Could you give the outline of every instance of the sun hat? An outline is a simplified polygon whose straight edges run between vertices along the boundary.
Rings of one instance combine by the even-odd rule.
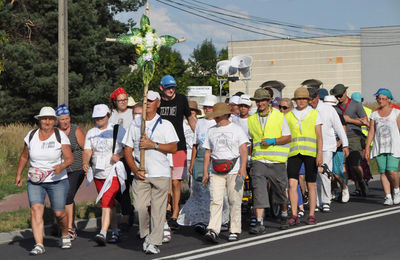
[[[210,107],[215,105],[218,101],[218,98],[214,95],[206,95],[204,98],[203,104],[202,102],[201,105],[204,106],[210,106]]]
[[[329,95],[328,90],[324,88],[320,88],[319,90],[318,88],[318,92],[317,90],[319,97],[319,99],[323,101],[326,95],[327,96]]]
[[[202,112],[198,109],[198,105],[196,101],[192,100],[193,101],[188,101],[188,104],[190,109],[195,111],[197,116],[198,115],[202,114]]]
[[[230,114],[231,113],[229,105],[223,102],[218,102],[220,103],[216,103],[213,107],[213,112],[206,115],[206,118],[214,118],[228,114]]]
[[[250,96],[246,94],[242,94],[244,95],[241,95],[239,101],[239,105],[244,105],[251,106],[252,103],[250,99]]]
[[[159,93],[151,90],[149,90],[147,94],[147,99],[151,101],[154,101],[156,99],[161,100],[161,98]]]
[[[362,96],[360,92],[354,92],[351,96],[351,100],[353,100],[359,103],[361,103],[363,100]]]
[[[128,107],[133,107],[136,103],[133,97],[131,96],[129,96],[128,99]]]
[[[293,100],[306,98],[306,99],[310,100],[312,98],[309,96],[309,92],[307,88],[305,87],[300,87],[296,89],[294,93],[294,97],[291,99]]]
[[[53,117],[57,118],[57,116],[55,110],[51,107],[42,107],[39,113],[39,114],[34,116],[35,119],[39,119],[41,117]]]
[[[68,108],[65,104],[61,104],[63,105],[58,106],[55,111],[56,111],[56,115],[58,116],[65,115],[70,115],[70,112]]]
[[[93,118],[100,118],[106,116],[109,112],[110,114],[110,110],[107,105],[103,104],[99,104],[95,105],[93,110],[92,117]]]
[[[271,96],[268,90],[263,88],[260,88],[256,90],[254,94],[254,97],[250,98],[250,100],[257,101],[266,100],[270,100],[271,98]]]
[[[389,99],[393,100],[393,98],[392,94],[390,90],[385,88],[381,88],[373,95],[375,96],[384,95],[388,97]]]
[[[118,88],[111,93],[110,97],[111,101],[112,101],[116,100],[117,96],[121,95],[122,94],[127,94],[127,93],[124,88],[120,87]]]
[[[335,105],[337,100],[336,100],[335,96],[331,95],[328,95],[324,97],[324,103],[331,105]]]
[[[238,96],[232,96],[229,100],[228,104],[233,104],[238,105],[239,103],[239,101],[240,97]]]
[[[177,84],[174,78],[170,75],[165,75],[161,80],[160,84],[165,90],[165,88],[176,87],[177,85]]]
[[[338,84],[336,85],[335,85],[333,89],[330,90],[330,94],[334,96],[341,95],[345,94],[343,93],[349,88],[347,87],[342,84]]]

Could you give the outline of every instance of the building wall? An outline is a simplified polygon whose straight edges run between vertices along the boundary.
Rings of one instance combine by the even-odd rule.
[[[361,91],[361,52],[360,47],[342,47],[319,45],[288,40],[257,40],[253,41],[234,41],[228,43],[229,59],[238,55],[248,55],[253,57],[252,72],[251,79],[249,82],[249,94],[252,96],[255,90],[263,83],[274,79],[281,82],[287,86],[283,89],[282,96],[291,98],[295,89],[299,87],[302,82],[308,79],[317,79],[323,82],[323,86],[329,90],[336,84],[341,83],[350,87],[349,92]],[[352,42],[356,46],[360,44],[360,36],[341,36],[339,37],[332,37],[312,38],[315,40],[326,42],[332,41],[339,42]],[[245,92],[246,88],[244,82],[239,81],[234,83],[230,82],[230,93],[232,94],[238,91]]]

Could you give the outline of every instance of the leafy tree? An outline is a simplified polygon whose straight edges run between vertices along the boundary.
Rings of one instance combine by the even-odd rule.
[[[38,113],[40,107],[47,105],[55,107],[57,99],[57,84],[58,14],[57,0],[17,0],[7,3],[0,10],[0,31],[6,31],[9,41],[0,45],[0,51],[4,56],[4,71],[0,75],[0,95],[2,103],[0,107],[0,123],[20,121],[28,122],[33,120],[33,115]],[[93,105],[97,103],[107,103],[110,93],[116,88],[121,76],[129,72],[129,65],[134,63],[135,53],[132,47],[118,44],[105,42],[105,37],[114,37],[129,30],[129,26],[113,19],[116,13],[124,11],[135,11],[144,4],[145,0],[69,0],[68,20],[69,36],[69,85],[70,107],[74,120],[80,121],[89,120]],[[132,20],[130,25],[134,25]]]

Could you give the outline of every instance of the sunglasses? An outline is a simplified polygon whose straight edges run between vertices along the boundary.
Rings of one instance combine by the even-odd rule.
[[[279,105],[279,109],[287,110],[289,107],[287,106],[283,106]]]
[[[343,94],[339,94],[341,95],[335,95],[335,98],[339,99],[337,98],[342,98],[343,96]]]

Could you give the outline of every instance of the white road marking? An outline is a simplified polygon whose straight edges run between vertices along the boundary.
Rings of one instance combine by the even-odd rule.
[[[164,259],[172,259],[176,258],[183,259],[195,259],[230,251],[265,243],[273,241],[301,235],[318,231],[341,226],[364,221],[389,215],[400,213],[400,206],[383,209],[354,215],[322,222],[314,225],[303,226],[282,231],[266,234],[244,239],[239,241],[226,243],[185,252],[159,258],[155,258],[159,260]]]

